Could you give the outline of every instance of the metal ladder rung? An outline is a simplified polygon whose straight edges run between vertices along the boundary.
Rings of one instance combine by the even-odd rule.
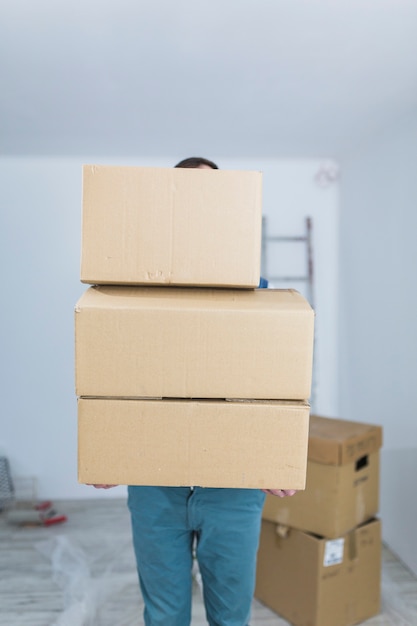
[[[309,276],[287,276],[289,277],[281,276],[270,276],[269,279],[273,284],[274,280],[276,282],[294,282],[292,281],[300,282],[304,282],[309,280]]]
[[[276,235],[272,236],[268,236],[265,238],[269,241],[278,242],[306,242],[308,241],[308,237],[304,236],[281,236]]]
[[[304,282],[307,286],[309,294],[308,298],[311,306],[314,308],[314,282],[313,261],[312,238],[312,217],[306,217],[305,222],[305,235],[269,235],[267,225],[267,220],[264,216],[262,220],[262,241],[263,275],[272,282],[284,282],[288,283],[295,282],[299,283]],[[268,244],[279,244],[282,243],[300,243],[305,244],[307,257],[307,271],[306,275],[285,276],[270,275],[268,271]]]

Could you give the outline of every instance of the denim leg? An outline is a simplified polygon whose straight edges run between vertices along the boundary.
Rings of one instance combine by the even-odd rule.
[[[187,502],[193,492],[188,488],[138,487],[128,487],[128,505],[131,515],[133,541],[141,590],[145,605],[144,618],[146,626],[187,626],[191,623],[192,565],[192,549],[193,533],[188,524],[187,513]]]
[[[197,530],[197,557],[202,578],[204,598],[208,622],[212,626],[248,626],[255,585],[256,569],[256,558],[259,540],[261,517],[265,496],[262,491],[254,489],[208,489],[196,488],[193,498],[190,502],[189,516]]]

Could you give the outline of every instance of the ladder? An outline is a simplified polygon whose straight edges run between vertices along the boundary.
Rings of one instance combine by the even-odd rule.
[[[305,230],[303,234],[294,236],[276,235],[269,234],[268,229],[267,218],[263,216],[262,223],[262,276],[268,280],[272,285],[280,283],[288,284],[288,288],[297,288],[294,286],[300,283],[304,283],[306,287],[306,298],[313,310],[315,309],[314,292],[314,264],[312,234],[312,217],[305,217]],[[280,274],[271,268],[271,256],[269,253],[271,245],[276,245],[282,243],[293,243],[299,246],[305,246],[306,264],[304,273],[297,275]],[[309,401],[313,412],[316,410],[318,380],[317,365],[315,357],[314,357],[317,340],[315,327],[314,333],[313,364],[313,376],[311,394]]]
[[[314,266],[313,255],[312,232],[312,217],[305,217],[305,234],[284,236],[285,235],[269,235],[267,218],[263,216],[262,223],[262,275],[272,283],[279,283],[296,284],[301,282],[305,283],[307,291],[306,298],[314,310]],[[277,274],[271,267],[271,263],[269,251],[272,244],[278,244],[280,243],[294,243],[300,245],[304,245],[306,249],[306,266],[305,273],[298,275]]]

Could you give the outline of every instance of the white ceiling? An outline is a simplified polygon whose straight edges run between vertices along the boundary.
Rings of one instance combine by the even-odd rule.
[[[8,155],[144,155],[153,156],[203,154],[209,157],[341,157],[365,137],[379,132],[397,120],[417,110],[417,0],[70,0],[2,0],[0,11],[0,153]]]

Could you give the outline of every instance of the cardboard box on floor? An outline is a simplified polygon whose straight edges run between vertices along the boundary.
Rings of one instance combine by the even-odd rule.
[[[86,165],[83,170],[82,252],[81,257],[81,282],[100,284],[191,285],[227,287],[258,287],[260,275],[262,207],[262,173],[251,171],[208,170],[195,169]]]
[[[363,522],[376,515],[379,509],[379,451],[382,444],[382,428],[379,426],[311,415],[310,422],[306,490],[290,498],[281,499],[267,496],[263,512],[264,519],[311,532],[329,538],[335,538],[341,536]]]
[[[351,626],[380,613],[381,534],[380,521],[375,519],[360,526],[337,540],[329,540],[292,528],[281,528],[272,522],[263,519],[259,546],[255,597],[295,626]]]
[[[76,343],[76,392],[78,396],[231,398],[303,400],[309,398],[311,385],[314,313],[307,301],[297,291],[260,289],[248,290],[97,286],[89,288],[77,303],[75,315]]]
[[[304,488],[307,453],[309,406],[306,402],[218,401],[105,399],[78,399],[78,475],[80,483],[174,486],[186,486],[252,488]]]

